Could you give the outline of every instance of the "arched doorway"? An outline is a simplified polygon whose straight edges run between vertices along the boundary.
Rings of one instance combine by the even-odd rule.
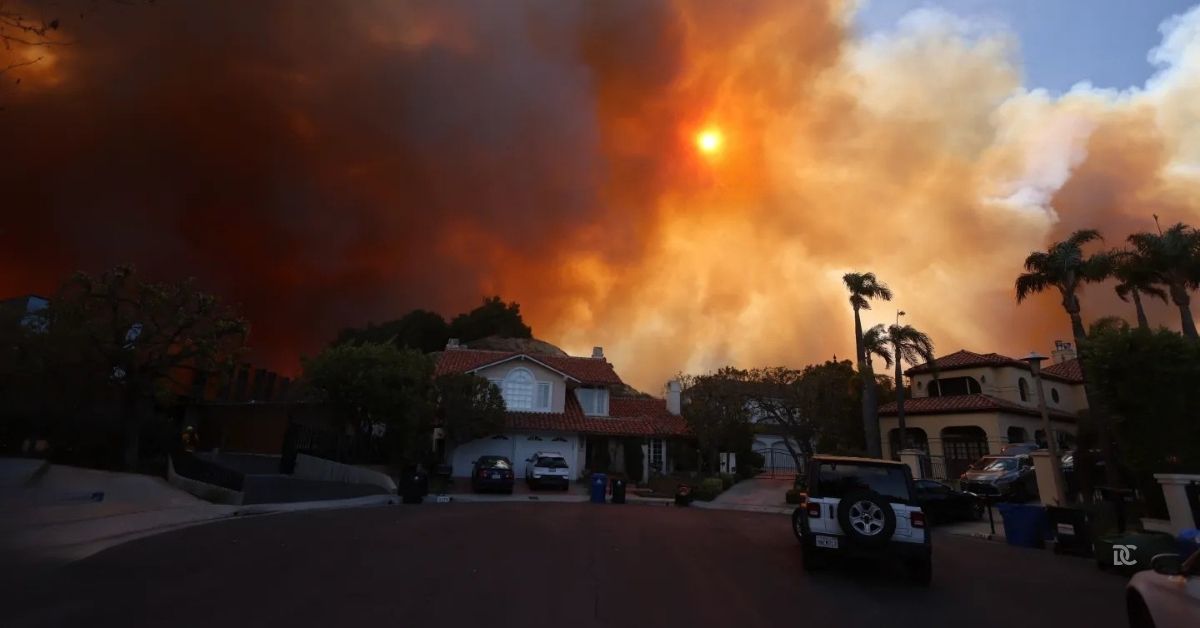
[[[906,430],[908,437],[909,447],[927,452],[929,451],[927,435],[924,429],[908,427]],[[889,440],[890,458],[894,460],[899,460],[900,442],[900,432],[899,428],[894,428],[889,431]]]
[[[941,434],[945,456],[947,479],[957,479],[974,462],[983,456],[989,453],[986,433],[982,428],[975,426],[955,426],[942,429]]]

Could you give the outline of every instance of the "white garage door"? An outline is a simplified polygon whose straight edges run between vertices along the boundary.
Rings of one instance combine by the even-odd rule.
[[[458,477],[469,477],[475,460],[481,456],[488,455],[504,456],[513,461],[515,474],[520,477],[523,472],[523,464],[518,462],[513,455],[514,439],[520,436],[506,434],[470,441],[456,447],[451,457],[451,463],[453,467],[453,476]]]

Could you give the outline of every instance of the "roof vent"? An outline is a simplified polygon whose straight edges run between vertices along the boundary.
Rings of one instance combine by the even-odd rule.
[[[450,338],[447,343],[446,348],[448,350],[460,349],[461,347],[460,340],[457,338]]]
[[[591,357],[595,359],[604,359],[603,347],[599,346],[594,346]]]

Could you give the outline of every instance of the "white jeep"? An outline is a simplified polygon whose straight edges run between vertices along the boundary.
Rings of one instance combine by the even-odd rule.
[[[918,504],[910,469],[902,463],[876,459],[817,455],[806,464],[808,493],[805,501],[793,512],[793,531],[801,543],[805,571],[815,571],[838,557],[849,554],[896,558],[905,564],[914,582],[927,586],[931,580],[931,540],[925,515]]]

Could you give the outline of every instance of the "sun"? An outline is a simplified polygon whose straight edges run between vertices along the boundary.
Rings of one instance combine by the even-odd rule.
[[[707,154],[715,154],[721,150],[723,143],[723,136],[720,130],[715,128],[707,128],[697,134],[695,140],[697,148],[700,152]]]

